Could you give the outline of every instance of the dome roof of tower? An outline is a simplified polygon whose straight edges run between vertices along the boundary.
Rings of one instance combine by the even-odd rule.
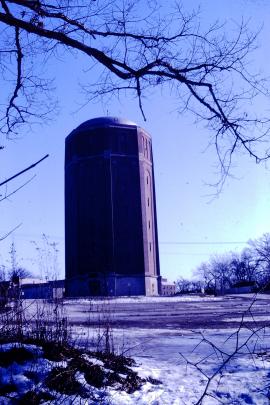
[[[86,131],[85,130],[95,127],[118,126],[138,126],[133,122],[129,120],[117,117],[113,117],[107,116],[105,117],[100,117],[91,119],[86,121],[77,127],[75,131],[80,130]]]

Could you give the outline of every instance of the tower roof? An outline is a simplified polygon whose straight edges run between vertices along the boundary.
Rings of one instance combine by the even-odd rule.
[[[138,126],[133,122],[129,120],[123,118],[106,116],[107,117],[100,117],[91,119],[86,121],[77,127],[76,130],[82,130],[84,131],[88,129],[96,127],[117,126]]]

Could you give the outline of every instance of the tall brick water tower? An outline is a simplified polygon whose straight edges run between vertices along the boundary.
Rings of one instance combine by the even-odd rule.
[[[149,134],[132,122],[112,117],[102,117],[86,121],[73,131],[66,139],[65,166],[65,221],[66,255],[66,296],[133,295],[158,295],[160,288],[160,277],[156,209],[154,177],[151,138]]]

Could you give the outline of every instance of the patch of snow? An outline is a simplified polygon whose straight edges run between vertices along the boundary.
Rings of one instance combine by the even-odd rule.
[[[96,358],[92,357],[88,355],[84,355],[81,357],[83,357],[94,365],[104,366],[104,362]]]
[[[193,301],[191,302],[210,301],[223,301],[224,297],[203,296],[197,295],[180,295],[178,296],[141,296],[119,297],[111,297],[97,298],[93,297],[93,298],[72,299],[64,300],[64,304],[72,306],[77,304],[81,305],[90,304],[88,305],[95,304],[103,304],[105,305],[115,303],[146,303],[169,302],[186,302]]]
[[[10,350],[14,348],[23,348],[35,355],[37,356],[41,356],[43,352],[43,350],[39,347],[35,345],[30,344],[26,344],[15,342],[11,342],[13,343],[0,344],[0,352],[5,352]]]
[[[251,322],[255,321],[254,320],[258,322],[263,321],[270,321],[270,316],[260,315],[256,314],[256,316],[255,318],[251,316],[246,316],[244,317],[244,321]],[[235,318],[231,317],[233,318],[225,318],[224,317],[223,322],[236,322],[240,323],[241,322],[241,318]]]

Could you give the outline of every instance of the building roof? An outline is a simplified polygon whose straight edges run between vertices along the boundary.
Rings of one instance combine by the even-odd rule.
[[[84,132],[88,133],[87,132],[94,129],[94,128],[119,127],[129,127],[138,128],[137,124],[132,121],[123,118],[106,116],[107,117],[99,117],[91,119],[86,121],[81,124],[70,133],[66,138],[66,141],[79,133]]]
[[[36,278],[32,277],[34,278],[24,278],[20,279],[20,283],[21,285],[30,284],[37,284],[46,283],[46,281],[40,278]]]
[[[133,122],[127,119],[117,117],[113,117],[107,116],[105,117],[100,117],[91,119],[86,121],[77,127],[76,130],[85,130],[96,127],[117,126],[138,126]]]
[[[175,282],[168,281],[166,278],[162,278],[161,281],[161,285],[164,286],[175,286]]]

